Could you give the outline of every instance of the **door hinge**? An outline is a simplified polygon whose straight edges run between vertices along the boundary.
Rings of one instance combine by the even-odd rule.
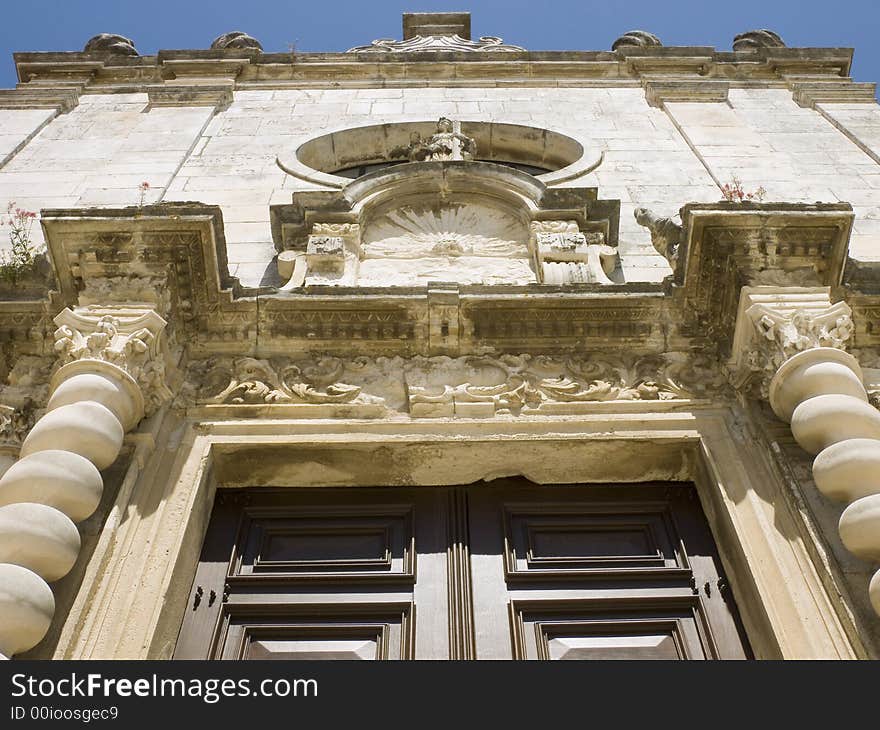
[[[201,602],[202,598],[204,592],[202,586],[198,585],[196,589],[193,600],[193,605],[192,610],[195,611],[199,606]]]

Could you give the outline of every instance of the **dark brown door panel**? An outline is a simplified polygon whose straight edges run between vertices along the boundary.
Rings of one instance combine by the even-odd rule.
[[[462,487],[220,490],[216,502],[175,656],[181,658],[268,659],[321,659],[502,658],[511,659],[705,659],[750,657],[750,652],[707,524],[692,484],[536,486],[520,478]]]

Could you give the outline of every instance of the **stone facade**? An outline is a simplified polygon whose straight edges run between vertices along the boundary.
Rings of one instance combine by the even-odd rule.
[[[874,86],[850,80],[851,50],[788,47],[770,30],[737,35],[731,52],[702,47],[666,47],[651,33],[631,30],[604,51],[534,52],[489,36],[471,40],[469,15],[406,14],[402,40],[379,40],[339,53],[271,53],[240,30],[217,37],[210,49],[139,55],[133,40],[104,33],[79,53],[16,53],[19,85],[0,94],[0,202],[39,212],[31,243],[45,249],[21,276],[0,278],[3,383],[0,401],[0,653],[7,656],[74,658],[163,658],[172,656],[215,490],[236,486],[449,485],[520,474],[537,483],[692,481],[699,492],[756,656],[764,658],[877,658],[880,644],[880,117]]]

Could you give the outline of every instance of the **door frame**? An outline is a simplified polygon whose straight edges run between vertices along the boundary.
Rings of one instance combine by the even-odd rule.
[[[691,481],[695,485],[756,658],[865,658],[868,654],[846,601],[830,596],[847,594],[830,563],[816,558],[825,553],[814,528],[765,451],[754,440],[744,439],[729,408],[707,408],[641,413],[597,413],[578,417],[407,420],[229,419],[216,412],[168,415],[153,436],[151,454],[136,462],[105,525],[57,645],[55,658],[169,658],[173,653],[217,488],[254,486],[446,486],[520,475],[538,484],[635,483],[646,481]]]

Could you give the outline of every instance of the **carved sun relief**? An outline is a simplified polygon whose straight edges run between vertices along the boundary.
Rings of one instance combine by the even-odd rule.
[[[431,207],[418,202],[393,208],[372,218],[364,227],[362,242],[362,257],[358,273],[358,282],[373,286],[384,281],[386,285],[419,285],[431,280],[452,281],[464,284],[530,283],[535,281],[535,274],[530,265],[527,228],[524,222],[510,212],[482,202],[478,203],[456,202]]]

